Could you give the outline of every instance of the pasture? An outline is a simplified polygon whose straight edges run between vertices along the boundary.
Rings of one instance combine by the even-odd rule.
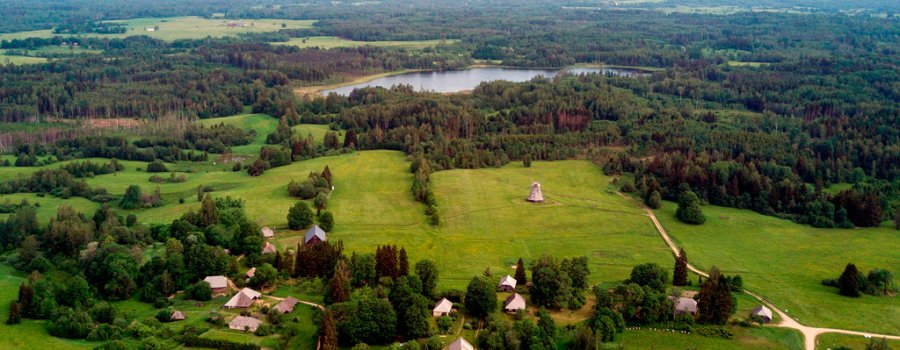
[[[422,49],[439,45],[447,45],[456,43],[459,40],[433,40],[411,41],[358,41],[332,36],[313,36],[306,38],[292,38],[286,42],[273,42],[272,45],[285,45],[303,48],[317,47],[323,49],[346,47],[374,46],[383,47],[395,47],[411,49]]]
[[[55,34],[50,30],[42,30],[12,33],[0,34],[0,41],[5,40],[22,39],[32,37],[51,37],[55,36],[68,37],[76,36],[83,37],[119,38],[144,35],[161,40],[170,41],[181,39],[198,39],[208,37],[218,37],[235,36],[245,33],[252,33],[273,32],[283,29],[295,29],[310,28],[315,21],[311,20],[246,19],[210,19],[190,16],[186,17],[152,18],[141,18],[126,20],[117,20],[108,22],[123,23],[126,27],[128,32],[121,34],[80,33],[75,35],[63,34]],[[151,28],[155,30],[147,31]]]
[[[895,296],[879,297],[864,295],[858,299],[839,296],[836,288],[824,286],[820,283],[823,279],[838,277],[848,262],[854,262],[864,274],[873,268],[885,268],[895,271],[900,264],[900,241],[895,230],[886,226],[863,229],[819,229],[744,210],[711,206],[702,207],[708,221],[699,227],[683,224],[675,218],[676,203],[665,202],[662,208],[656,211],[656,215],[677,244],[685,249],[690,262],[699,268],[706,270],[714,264],[727,274],[740,274],[743,278],[745,287],[763,296],[800,322],[806,325],[895,334],[900,334],[900,318],[889,316],[900,314],[900,303]]]
[[[817,339],[817,343],[816,350],[826,350],[833,349],[839,346],[843,346],[855,350],[862,350],[866,349],[866,345],[870,342],[870,339],[864,337],[833,333],[821,334]],[[900,348],[900,341],[896,340],[888,340],[888,344],[894,349]]]

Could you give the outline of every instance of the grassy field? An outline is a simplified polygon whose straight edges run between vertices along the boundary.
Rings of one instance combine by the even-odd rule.
[[[620,349],[619,345],[626,349],[669,349],[673,350],[690,349],[777,349],[803,350],[803,344],[801,334],[791,330],[766,327],[745,328],[735,327],[729,327],[735,334],[733,339],[712,338],[693,334],[681,334],[648,329],[632,330],[627,330],[613,343],[604,344],[600,349]]]
[[[860,298],[848,298],[837,295],[837,289],[821,285],[820,281],[827,278],[837,278],[848,262],[854,262],[861,270],[866,272],[877,267],[896,271],[900,264],[900,237],[895,230],[886,226],[866,229],[817,229],[745,210],[708,206],[703,208],[708,220],[701,227],[681,224],[674,216],[675,204],[667,201],[661,209],[656,211],[658,217],[678,245],[684,247],[691,262],[699,268],[706,269],[715,264],[727,274],[741,274],[745,287],[759,293],[802,323],[813,326],[838,328],[895,334],[900,334],[900,318],[888,315],[900,315],[900,303],[896,297],[876,297],[865,295]]]
[[[172,17],[168,18],[141,18],[119,21],[111,21],[125,24],[128,32],[121,34],[106,34],[86,33],[75,36],[114,38],[121,38],[137,35],[145,35],[162,40],[171,41],[181,39],[193,39],[204,38],[208,36],[215,37],[235,36],[242,33],[274,32],[283,29],[293,29],[310,28],[315,21],[309,20],[246,19],[242,20],[222,19],[207,19],[199,17]],[[54,37],[52,30],[38,30],[16,33],[0,34],[0,40],[22,39],[32,37]],[[146,28],[152,28],[156,26],[160,29],[155,31],[147,31]],[[227,27],[229,23],[237,24],[237,27]],[[242,24],[249,25],[243,28]],[[62,36],[73,36],[71,35],[58,35]]]
[[[5,53],[5,50],[0,50],[0,65],[5,65],[12,64],[17,65],[34,64],[38,64],[47,62],[49,60],[47,58],[39,57],[35,57],[15,55],[9,55]]]
[[[314,36],[307,38],[291,38],[291,40],[286,42],[273,42],[272,45],[285,45],[294,46],[302,48],[313,47],[324,49],[343,47],[377,46],[382,47],[399,47],[411,49],[420,49],[440,45],[447,45],[456,43],[459,40],[433,40],[411,41],[356,41],[333,36]]]
[[[871,340],[864,337],[833,333],[821,334],[817,339],[817,343],[816,350],[829,350],[841,346],[848,347],[855,350],[864,350],[870,341]],[[892,349],[896,349],[900,348],[900,341],[894,340],[888,340],[888,343]]]
[[[472,276],[490,266],[495,275],[506,275],[519,256],[529,261],[548,253],[560,257],[585,255],[590,258],[593,282],[606,282],[625,279],[634,265],[646,262],[656,262],[665,266],[672,265],[672,259],[650,222],[635,205],[610,191],[609,180],[595,165],[585,161],[561,161],[557,162],[535,162],[529,169],[516,162],[499,169],[454,170],[435,173],[432,177],[442,224],[434,233],[434,237],[411,250],[418,255],[424,253],[441,263],[442,283],[455,287],[463,287]],[[546,203],[534,204],[525,201],[534,180],[541,181]]]
[[[278,119],[265,114],[243,114],[229,117],[204,119],[199,122],[207,126],[211,125],[224,124],[246,130],[252,129],[257,131],[256,137],[252,143],[248,145],[233,147],[232,152],[237,155],[254,156],[258,156],[259,150],[265,143],[267,135],[275,129],[279,123]]]
[[[45,326],[46,321],[27,320],[23,319],[21,324],[15,325],[8,325],[4,322],[0,322],[0,348],[10,350],[17,350],[34,349],[37,343],[44,350],[67,349],[93,349],[97,344],[84,341],[69,340],[50,336]],[[17,298],[19,285],[26,280],[26,276],[13,270],[9,265],[0,264],[0,316],[4,321],[8,314],[10,302]]]

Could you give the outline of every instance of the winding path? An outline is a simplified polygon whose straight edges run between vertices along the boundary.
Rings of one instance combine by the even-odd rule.
[[[802,333],[804,340],[804,346],[805,350],[815,350],[817,336],[824,333],[837,333],[869,337],[884,338],[894,340],[900,340],[900,336],[878,334],[838,329],[810,327],[801,324],[786,314],[769,301],[754,293],[746,289],[742,291],[758,300],[777,313],[781,317],[781,322],[772,326],[794,329]],[[665,242],[669,247],[675,256],[679,255],[679,250],[659,221],[651,209],[638,202],[641,208],[645,210],[646,214],[652,221],[657,230]],[[688,263],[688,269],[704,277],[709,277],[707,273],[699,269]],[[627,199],[637,202],[632,198],[620,192],[616,193]]]

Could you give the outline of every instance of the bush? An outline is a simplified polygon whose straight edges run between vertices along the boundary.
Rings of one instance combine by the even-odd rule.
[[[37,271],[43,273],[49,270],[52,266],[51,262],[39,254],[38,256],[33,259],[28,265],[28,271]]]
[[[290,229],[297,230],[309,227],[313,222],[313,213],[305,202],[298,202],[290,208],[287,218],[288,220],[288,225]]]
[[[273,333],[273,331],[272,327],[267,324],[260,324],[254,333],[257,336],[267,336]]]
[[[676,212],[676,217],[683,222],[690,224],[697,225],[703,224],[706,219],[700,206],[700,201],[694,192],[690,191],[686,191],[681,197],[679,201],[679,206]]]
[[[624,179],[620,188],[620,191],[626,193],[632,193],[637,191],[637,189],[633,181],[629,179]]]
[[[327,232],[331,232],[334,226],[334,217],[332,213],[327,210],[320,215],[319,220],[319,225],[323,230]]]
[[[190,299],[201,301],[206,301],[211,300],[211,296],[212,292],[209,283],[205,281],[198,281],[198,282],[188,287],[186,291]]]
[[[162,161],[158,160],[154,160],[154,161],[148,164],[147,166],[147,170],[146,171],[150,173],[160,173],[167,172],[169,171],[166,166]]]
[[[450,330],[453,324],[453,321],[450,317],[446,316],[441,316],[437,321],[437,325],[438,329],[441,334],[447,334]]]

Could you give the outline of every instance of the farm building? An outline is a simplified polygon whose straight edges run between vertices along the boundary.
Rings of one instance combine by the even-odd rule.
[[[268,239],[276,237],[275,236],[274,232],[271,228],[267,227],[263,227],[261,230],[261,232],[265,239]]]
[[[256,330],[262,322],[258,319],[252,317],[236,316],[229,324],[229,328],[233,330],[255,332]]]
[[[208,276],[203,280],[209,284],[213,295],[223,294],[227,293],[228,285],[228,279],[223,276]]]
[[[691,298],[684,297],[680,297],[676,299],[670,296],[669,299],[673,302],[675,315],[687,314],[692,315],[696,315],[697,311],[697,301]]]
[[[443,298],[436,304],[433,310],[433,316],[435,317],[448,316],[452,310],[453,304],[447,298]]]
[[[511,276],[507,275],[503,278],[502,278],[498,286],[498,290],[505,292],[511,292],[515,290],[517,284],[517,280]]]
[[[769,308],[764,305],[761,305],[751,311],[751,316],[753,319],[761,323],[770,323],[772,320],[772,312]]]
[[[520,310],[526,310],[526,302],[524,298],[519,293],[515,293],[511,295],[505,300],[503,308],[505,312],[510,313],[514,313]]]
[[[170,316],[170,321],[180,321],[185,319],[185,316],[183,312],[181,311],[175,310]]]
[[[232,297],[223,307],[226,308],[247,308],[251,306],[262,294],[249,288],[244,288]]]
[[[313,244],[327,241],[327,233],[323,230],[317,225],[313,225],[306,233],[304,239],[304,244]]]
[[[536,181],[531,185],[531,192],[528,198],[527,197],[527,201],[536,203],[543,202],[544,202],[544,198],[542,194],[541,187],[540,183]]]
[[[275,254],[277,250],[275,246],[271,243],[266,241],[262,249],[262,254]]]
[[[251,278],[255,276],[255,273],[256,269],[254,266],[247,271],[245,275],[247,278]]]
[[[277,304],[274,309],[281,313],[287,314],[293,312],[294,309],[299,300],[293,297],[289,296]]]
[[[460,337],[449,345],[448,346],[445,350],[474,350],[474,347],[464,339],[465,338]]]

